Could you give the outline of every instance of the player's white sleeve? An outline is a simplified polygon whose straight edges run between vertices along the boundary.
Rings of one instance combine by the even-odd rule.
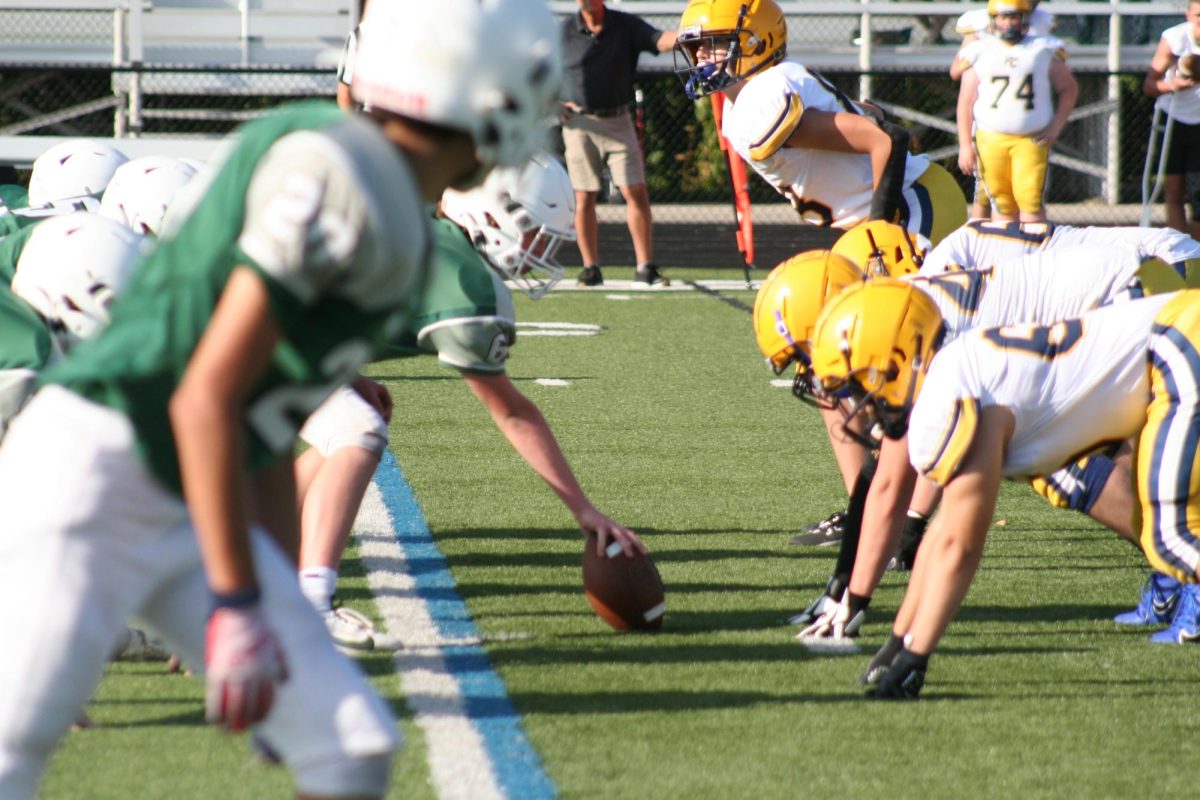
[[[751,161],[762,161],[769,158],[781,149],[799,125],[805,109],[805,104],[799,88],[785,79],[783,71],[777,69],[763,74],[744,88],[734,106],[733,118],[728,121],[735,137],[745,144],[746,151]]]

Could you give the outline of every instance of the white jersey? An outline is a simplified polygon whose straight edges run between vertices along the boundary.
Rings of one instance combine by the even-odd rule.
[[[960,53],[960,59],[976,72],[979,82],[978,95],[973,107],[975,125],[982,130],[1013,135],[1029,135],[1044,129],[1050,124],[1054,114],[1054,101],[1050,78],[1051,65],[1055,59],[1066,61],[1066,53],[1061,41],[1055,37],[1026,35],[1021,41],[1011,45],[993,37],[982,38],[967,45]]]
[[[1150,391],[1146,359],[1154,318],[1175,295],[1167,294],[1098,309],[1081,317],[1047,326],[1014,325],[972,331],[942,349],[934,359],[912,413],[908,432],[910,460],[916,469],[942,487],[956,475],[974,437],[983,407],[1004,405],[1015,414],[1015,427],[1005,452],[1003,476],[1024,477],[1047,474],[1104,445],[1129,439],[1143,427]]]
[[[792,202],[804,221],[820,226],[847,229],[868,219],[873,195],[873,175],[869,155],[784,147],[808,109],[829,112],[862,113],[851,100],[822,78],[795,61],[786,60],[756,76],[745,84],[734,103],[726,99],[723,111],[722,132],[736,151],[768,183]],[[905,172],[903,197],[910,208],[920,208],[920,202],[912,191],[912,184],[927,170],[929,162],[924,156],[908,155]]]
[[[1095,244],[1137,248],[1144,258],[1158,258],[1170,265],[1180,265],[1187,260],[1200,257],[1200,243],[1184,234],[1169,228],[1113,227],[1090,226],[1080,227],[1047,223],[992,222],[976,220],[968,223],[949,235],[927,254],[919,273],[926,276],[961,269],[969,270],[990,267],[1011,259],[1032,253],[1087,244]]]
[[[985,6],[963,13],[956,22],[955,31],[962,36],[972,35],[978,37],[990,36],[990,18]],[[1054,24],[1054,15],[1039,6],[1030,13],[1028,33],[1037,36],[1045,36],[1050,34]]]
[[[1170,115],[1178,121],[1188,124],[1200,124],[1200,84],[1189,89],[1162,95],[1156,100],[1155,107]],[[1185,22],[1165,30],[1160,38],[1167,42],[1173,55],[1177,57],[1190,53],[1200,55],[1200,44],[1190,36],[1190,24]]]
[[[907,276],[903,278],[926,293],[937,306],[944,320],[948,342],[971,330],[1020,323],[1047,324],[1074,317],[1108,303],[1129,299],[1142,260],[1135,249],[1085,245],[1080,247],[1031,254],[1003,262],[994,268],[954,272],[930,276]]]

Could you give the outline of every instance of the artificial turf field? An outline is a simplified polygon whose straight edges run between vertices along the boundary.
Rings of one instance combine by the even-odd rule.
[[[592,613],[581,590],[579,533],[555,496],[523,465],[461,380],[429,359],[383,362],[368,371],[391,388],[396,402],[391,449],[407,477],[549,781],[563,798],[986,797],[1128,797],[1150,790],[1165,797],[1191,794],[1197,652],[1191,647],[1150,645],[1145,630],[1121,628],[1108,620],[1132,605],[1146,569],[1138,553],[1080,515],[1051,509],[1023,485],[1005,485],[979,577],[931,665],[920,703],[882,704],[865,701],[855,679],[888,632],[906,577],[889,572],[872,605],[859,656],[814,656],[795,641],[785,619],[815,597],[832,571],[834,549],[789,547],[788,532],[844,506],[844,494],[817,414],[771,383],[750,331],[749,291],[633,292],[555,292],[536,303],[517,297],[521,322],[599,323],[597,336],[519,336],[508,370],[521,389],[541,407],[596,507],[642,534],[667,584],[668,613],[658,634],[616,634]],[[50,766],[43,789],[45,798],[269,798],[289,796],[287,773],[257,763],[243,738],[223,736],[203,725],[201,686],[152,664],[116,664],[88,709],[98,727],[69,735]],[[408,712],[389,657],[359,659],[402,719],[409,746],[398,760],[390,797],[434,797],[424,738]],[[339,592],[348,604],[371,609],[363,561],[349,554]],[[739,272],[667,270],[673,280],[736,278]]]

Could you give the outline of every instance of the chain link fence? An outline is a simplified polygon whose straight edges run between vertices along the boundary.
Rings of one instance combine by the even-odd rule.
[[[334,95],[333,68],[211,66],[129,62],[113,67],[113,11],[44,14],[0,10],[0,39],[19,38],[25,57],[11,60],[0,51],[0,135],[133,136],[217,136],[285,101]],[[1065,40],[1081,90],[1076,113],[1056,146],[1047,190],[1052,217],[1088,224],[1135,224],[1140,215],[1143,171],[1154,103],[1140,91],[1146,63],[1162,30],[1183,20],[1180,16],[1136,16],[1120,21],[1120,44],[1132,54],[1121,62],[1137,66],[1114,74],[1107,69],[1111,27],[1109,17],[1060,15],[1054,32]],[[958,46],[953,14],[876,16],[871,21],[870,70],[859,69],[864,48],[858,15],[832,14],[789,16],[789,48],[793,56],[813,66],[851,97],[871,96],[911,128],[913,150],[926,153],[956,176],[968,195],[973,182],[958,172],[954,120],[958,86],[945,74]],[[660,242],[671,239],[670,224],[712,226],[729,231],[729,249],[718,258],[739,263],[733,249],[731,198],[727,168],[717,142],[709,102],[689,102],[672,70],[672,54],[642,58],[636,116],[643,140],[648,182]],[[750,183],[756,225],[778,223],[799,228],[788,204],[751,172]],[[601,219],[623,240],[620,193],[608,191]],[[65,48],[91,63],[31,62],[41,48]],[[789,233],[783,250],[811,241],[821,243],[828,232]],[[678,24],[678,13],[643,15],[664,30]],[[663,263],[689,263],[691,252],[659,255]],[[625,2],[623,8],[638,12],[638,3]],[[944,2],[929,7],[944,11]]]

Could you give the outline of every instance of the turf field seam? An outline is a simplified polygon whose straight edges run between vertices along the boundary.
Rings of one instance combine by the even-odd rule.
[[[505,685],[491,667],[472,618],[458,593],[446,562],[431,535],[418,502],[390,450],[382,460],[356,521],[355,534],[377,605],[389,629],[401,636],[406,646],[394,658],[406,699],[426,737],[432,778],[440,798],[554,798],[557,794],[509,699]]]

